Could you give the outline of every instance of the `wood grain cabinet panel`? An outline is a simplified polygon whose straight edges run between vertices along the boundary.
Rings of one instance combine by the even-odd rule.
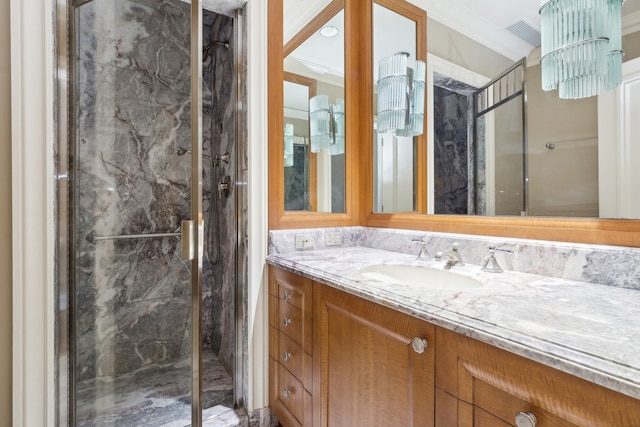
[[[281,332],[279,334],[278,354],[276,358],[280,364],[290,371],[295,377],[299,379],[307,390],[311,393],[312,375],[312,356],[305,352],[300,345]]]
[[[447,420],[443,427],[454,427],[515,426],[515,415],[520,412],[533,414],[537,420],[536,427],[631,427],[640,426],[640,401],[530,360],[441,328],[436,329],[436,383],[438,399],[436,403],[436,420]],[[457,406],[452,403],[452,397],[458,400]]]
[[[310,392],[312,388],[312,352],[313,348],[312,313],[313,284],[311,280],[271,266],[269,270],[269,375],[269,403],[271,410],[283,426],[312,426],[312,398]]]
[[[314,289],[314,335],[315,339],[314,368],[314,421],[316,426],[433,426],[434,422],[434,326],[407,315],[326,286],[319,286]],[[413,350],[412,341],[415,337],[427,340],[429,344],[422,354]]]

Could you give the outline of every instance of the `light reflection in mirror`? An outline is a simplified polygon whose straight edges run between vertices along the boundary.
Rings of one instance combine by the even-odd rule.
[[[417,35],[415,22],[396,12],[374,2],[373,9],[373,64],[374,98],[373,108],[374,112],[374,212],[411,212],[416,210],[416,137],[399,136],[394,132],[379,132],[377,124],[379,86],[376,82],[380,82],[379,65],[382,61],[401,52],[406,52],[410,61],[415,62],[416,58],[416,43]]]

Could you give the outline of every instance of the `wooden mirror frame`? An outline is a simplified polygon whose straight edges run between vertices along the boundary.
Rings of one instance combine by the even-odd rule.
[[[268,42],[269,140],[269,229],[351,226],[359,225],[359,208],[357,195],[360,187],[359,176],[359,146],[353,141],[359,141],[358,110],[360,106],[360,83],[358,73],[349,70],[360,70],[365,59],[364,54],[360,48],[363,44],[365,31],[361,17],[366,0],[334,0],[284,46],[283,41],[283,0],[268,0],[269,38]],[[284,194],[283,143],[284,133],[283,102],[284,58],[344,7],[344,29],[349,29],[345,34],[345,104],[346,114],[345,175],[345,213],[323,213],[304,211],[284,211]]]
[[[269,174],[270,186],[269,209],[269,228],[273,229],[361,225],[365,226],[518,238],[593,244],[640,247],[640,220],[617,219],[538,217],[492,217],[449,215],[426,215],[418,213],[373,213],[373,144],[367,142],[373,140],[373,89],[371,36],[372,32],[372,0],[344,0],[345,16],[345,93],[347,109],[346,185],[346,214],[329,214],[284,212],[283,185],[283,118],[283,98],[282,91],[283,71],[282,0],[269,0],[269,98],[271,108],[269,114]],[[414,6],[402,0],[389,2],[395,11],[401,10],[400,5]],[[417,178],[426,181],[427,173],[425,166]],[[385,0],[376,0],[380,5],[385,5]],[[422,30],[426,32],[426,18]]]

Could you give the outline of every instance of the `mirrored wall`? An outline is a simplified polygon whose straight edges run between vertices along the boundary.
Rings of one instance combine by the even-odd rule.
[[[345,99],[344,11],[341,1],[315,3],[316,8],[323,6],[316,15],[305,13],[301,15],[285,7],[283,24],[284,38],[284,141],[284,211],[303,211],[329,213],[345,213],[345,149],[347,137]]]
[[[403,3],[381,0],[373,3],[372,18],[372,47],[373,61],[372,65],[373,87],[373,212],[382,213],[424,211],[426,182],[420,170],[425,168],[426,126],[426,16],[422,10]]]

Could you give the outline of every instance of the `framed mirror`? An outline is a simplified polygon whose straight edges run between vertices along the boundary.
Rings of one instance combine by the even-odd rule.
[[[344,70],[358,68],[364,54],[354,49],[361,44],[352,38],[348,40],[346,29],[357,31],[361,25],[354,14],[362,0],[269,0],[269,188],[269,220],[271,229],[313,226],[357,225],[358,184],[358,169],[353,160],[358,157],[359,145],[350,143],[358,138],[357,117],[353,116],[353,105],[358,105],[358,75],[348,75]]]
[[[425,169],[426,125],[425,119],[426,39],[425,25],[426,13],[405,3],[380,0],[373,3],[372,47],[373,55],[373,155],[374,159],[373,182],[374,212],[416,212],[423,206],[425,182],[418,179],[418,171]]]
[[[293,28],[301,27],[301,18],[290,14],[285,8],[284,19],[284,58],[283,62],[284,76],[285,128],[295,127],[295,136],[306,135],[307,160],[303,168],[299,164],[294,167],[285,149],[285,210],[296,210],[327,213],[345,213],[345,142],[346,138],[345,83],[345,39],[344,10],[342,1],[329,2],[314,18],[287,39]],[[296,204],[291,201],[293,179],[289,167],[298,168],[306,177],[305,202]],[[305,80],[308,87],[313,87],[313,92],[304,99],[304,91],[296,91],[294,82],[286,77],[296,75],[299,81]],[[298,119],[291,117],[292,110],[288,105],[297,105]]]
[[[426,201],[432,192],[433,155],[417,154],[418,162],[425,161],[425,167],[418,166],[416,172],[416,206],[413,212],[374,212],[374,192],[373,105],[374,101],[373,54],[373,0],[344,0],[330,16],[344,8],[345,30],[345,71],[344,80],[346,121],[345,170],[345,213],[326,213],[307,211],[284,211],[284,121],[283,112],[284,51],[287,46],[305,41],[309,34],[299,33],[302,28],[327,7],[326,2],[318,7],[316,1],[285,0],[298,7],[297,12],[313,11],[303,25],[292,29],[289,41],[285,45],[283,33],[283,0],[269,0],[269,105],[279,107],[269,111],[269,225],[271,229],[360,225],[378,227],[387,227],[591,243],[640,246],[640,222],[620,219],[576,218],[574,212],[563,213],[552,203],[544,207],[548,213],[536,214],[531,203],[529,216],[441,214],[424,215],[434,203]],[[508,36],[503,24],[514,19],[531,6],[529,0],[518,3],[498,1],[491,20],[503,22],[492,37],[486,26],[478,27],[477,20],[469,19],[473,14],[462,14],[460,6],[480,14],[491,10],[476,2],[461,0],[455,8],[440,8],[429,2],[429,17],[420,28],[428,29],[428,51],[426,92],[428,97],[433,93],[434,75],[439,74],[446,80],[451,77],[476,89],[480,88],[524,56],[529,56],[527,66],[527,100],[535,96],[529,89],[534,84],[535,50],[522,39],[513,46],[506,42],[519,38],[515,35]],[[557,145],[552,150],[545,145],[555,141],[537,141],[529,134],[527,145],[529,159],[536,158],[546,168],[556,163],[555,169],[569,172],[568,177],[580,181],[578,173],[573,174],[560,157],[553,164],[549,155],[561,153],[558,148],[568,149],[572,144]],[[625,59],[640,56],[640,34],[627,32],[623,27]],[[546,127],[528,118],[527,125],[560,137],[561,133],[555,126]],[[584,111],[594,111],[593,103],[590,107],[570,107],[570,111],[584,117]],[[542,109],[547,116],[562,117],[555,106]],[[566,182],[561,178],[554,178],[542,168],[541,175],[550,179],[547,183]],[[530,181],[534,175],[529,166],[530,203],[537,191]],[[401,1],[390,2],[396,12],[411,4]],[[431,123],[434,108],[428,100],[426,123]],[[562,186],[545,184],[539,187],[549,191]],[[628,2],[623,6],[632,12],[636,6]],[[461,72],[456,75],[447,74],[453,67]],[[558,99],[553,93],[544,92],[544,96]],[[588,140],[586,132],[577,138]],[[532,13],[537,16],[538,3]],[[600,119],[591,115],[590,122]],[[384,6],[385,0],[375,2]],[[433,130],[427,125],[427,134]],[[432,149],[430,136],[428,150]]]
[[[461,1],[456,13],[460,22],[470,23],[479,16],[487,20],[482,28],[476,25],[457,25],[440,10],[435,9],[430,21],[428,86],[429,134],[427,193],[428,204],[427,213],[441,215],[532,216],[538,217],[639,219],[640,215],[629,210],[611,209],[611,193],[629,193],[621,176],[614,185],[610,177],[620,175],[621,164],[610,164],[610,151],[619,152],[628,148],[603,146],[605,135],[625,131],[611,128],[604,120],[597,104],[608,94],[581,99],[560,99],[557,91],[542,91],[539,43],[539,3],[524,0],[516,9],[509,1],[495,1],[495,6],[479,8],[474,2]],[[491,80],[493,95],[515,80],[502,77],[502,69],[515,69],[523,56],[527,57],[521,72],[527,90],[520,103],[511,102],[475,123],[473,117],[473,97]],[[623,32],[624,64],[639,56],[640,34],[630,24]],[[484,153],[471,136],[482,132],[487,118],[495,128],[487,142],[503,152]],[[524,143],[512,144],[498,141],[504,128],[524,136]],[[623,18],[640,11],[640,6],[626,2],[623,8]],[[491,185],[483,180],[501,177]],[[484,177],[484,170],[495,173]]]

